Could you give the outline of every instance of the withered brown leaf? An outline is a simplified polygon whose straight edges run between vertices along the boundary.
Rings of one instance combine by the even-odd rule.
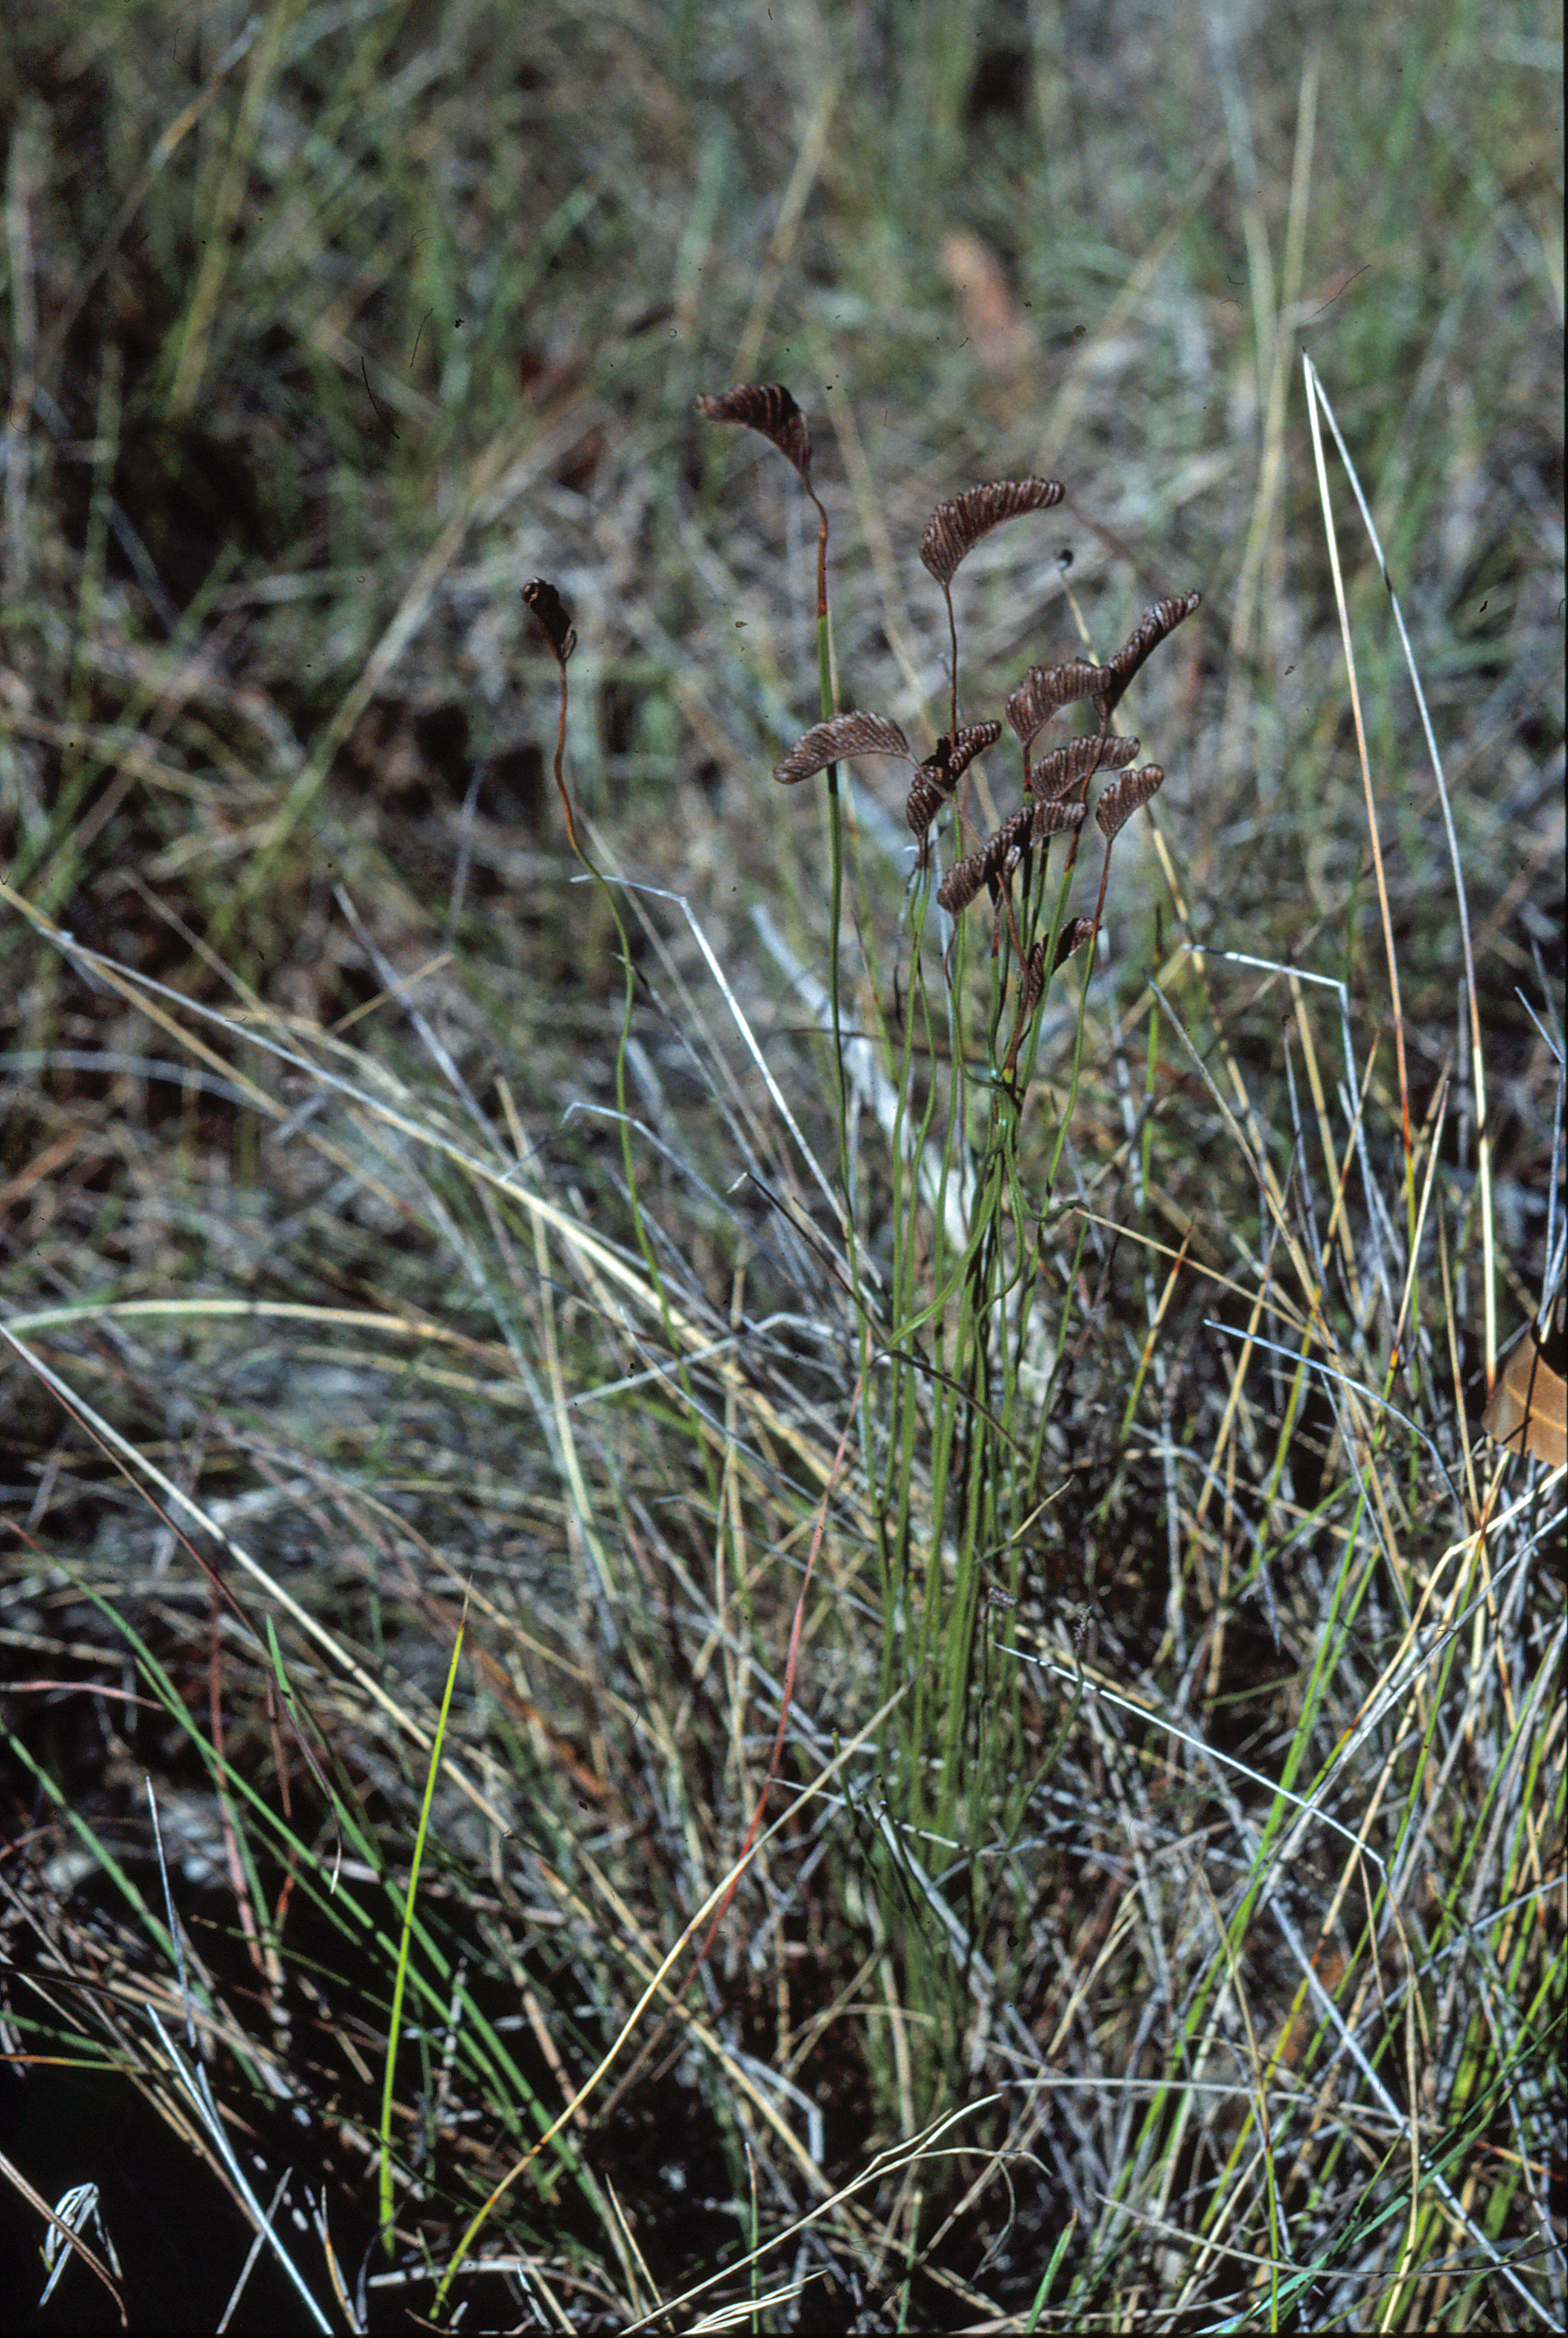
[[[1499,1444],[1557,1468],[1568,1460],[1568,1380],[1560,1367],[1563,1361],[1564,1302],[1561,1297],[1514,1351],[1494,1388],[1481,1420],[1484,1429]]]

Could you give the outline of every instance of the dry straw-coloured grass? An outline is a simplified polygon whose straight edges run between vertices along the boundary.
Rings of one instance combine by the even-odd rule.
[[[417,2314],[475,2328],[1487,2329],[1561,2327],[1564,1751],[1561,1467],[1480,1433],[1488,1387],[1562,1282],[1560,201],[1554,49],[1525,13],[1271,25],[1218,10],[1197,42],[1132,5],[994,37],[956,7],[834,11],[791,0],[675,26],[622,9],[267,11],[233,22],[72,7],[15,32],[1,67],[6,318],[0,757],[5,1515],[0,1930],[0,2291],[56,2326],[403,2328]]]

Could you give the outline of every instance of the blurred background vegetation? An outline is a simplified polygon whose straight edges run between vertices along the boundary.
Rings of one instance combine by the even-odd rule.
[[[1547,5],[89,5],[10,11],[0,40],[5,378],[0,614],[0,1254],[5,1313],[60,1386],[13,1356],[0,1380],[5,1571],[1,2150],[51,2203],[92,2174],[144,2325],[214,2327],[251,2226],[136,2008],[157,1986],[179,2028],[142,1779],[152,1777],[202,1944],[207,2051],[271,2190],[291,2156],[326,2203],[348,2304],[305,2249],[330,2325],[407,2326],[474,2206],[588,2073],[662,1956],[738,1851],[750,1807],[724,1759],[725,1634],[754,1629],[781,1668],[789,1590],[748,1574],[743,1616],[699,1615],[689,1577],[729,1498],[650,1397],[587,1432],[591,1499],[545,1420],[635,1371],[545,1256],[451,1159],[381,1156],[343,1133],[336,1077],[454,1142],[501,1130],[567,1220],[633,1245],[614,1101],[622,971],[603,899],[575,882],[552,778],[558,678],[519,597],[544,575],[578,633],[566,771],[603,867],[687,901],[825,1159],[837,1158],[811,1022],[783,969],[826,959],[823,831],[807,790],[783,794],[770,767],[816,713],[814,525],[794,480],[761,441],[701,425],[697,392],[786,381],[812,418],[844,703],[883,707],[926,742],[944,725],[945,622],[912,555],[933,503],[988,476],[1059,476],[1067,501],[965,571],[958,594],[977,706],[1075,643],[1067,585],[1102,652],[1148,601],[1199,585],[1204,603],[1138,705],[1169,778],[1160,833],[1112,906],[1083,1158],[1108,1163],[1148,1035],[1121,1026],[1174,930],[1348,986],[1360,1074],[1387,1096],[1387,987],[1356,744],[1312,466],[1300,358],[1331,398],[1386,548],[1441,746],[1468,890],[1492,1104],[1499,1289],[1475,1267],[1463,973],[1439,807],[1382,579],[1348,517],[1340,539],[1387,854],[1416,1117],[1459,1083],[1442,1158],[1455,1297],[1443,1331],[1450,1458],[1482,1400],[1488,1303],[1506,1330],[1540,1306],[1547,1276],[1554,1092],[1548,1025],[1563,969],[1562,28]],[[716,1953],[704,2043],[663,2044],[511,2197],[505,2307],[482,2281],[467,2326],[628,2327],[960,2105],[954,2078],[922,2096],[856,1994],[880,1990],[877,1925],[838,1871],[791,1883],[788,1970],[759,1901]],[[1021,2327],[1068,2220],[1092,2200],[1069,2136],[980,2187],[975,2161],[889,2166],[862,2203],[825,2216],[779,2327]],[[750,1076],[682,914],[652,898],[633,916],[635,1108],[658,1134],[652,1221],[716,1335],[746,1306],[802,1298],[737,1237],[733,1117]],[[427,2012],[406,2092],[397,2275],[358,2292],[375,2225],[375,2039],[424,1754],[387,1718],[438,1703],[464,1585],[491,1600],[460,1724],[472,1793],[442,1806]],[[1095,1342],[1075,1400],[1097,1476],[1065,1505],[1044,1596],[1100,1602],[1122,1678],[1159,1677],[1170,1597],[1161,1485],[1105,1429],[1128,1356]],[[1204,1095],[1165,1034],[1157,1184],[1167,1234],[1258,1221],[1240,1160],[1218,1153]],[[1285,1122],[1279,993],[1239,967],[1182,993]],[[109,1431],[260,1556],[264,1580],[201,1553],[282,1633],[282,1655],[223,1619],[181,1514]],[[1152,2221],[1111,2274],[1090,2248],[1075,2313],[1178,2312]],[[1211,1295],[1168,1327],[1186,1419],[1225,1401],[1225,1360],[1201,1331]],[[770,2061],[815,2137],[810,2166],[760,2139],[745,2086]],[[33,2294],[40,2217],[8,2186],[0,2285]],[[313,2326],[270,2260],[233,2326]],[[831,1455],[833,1374],[802,1334],[797,1391]],[[79,2264],[38,2326],[83,2327],[111,2302]],[[287,1902],[338,1855],[365,1899],[362,1936],[326,1889]],[[848,1738],[873,1708],[814,1676],[804,1701]],[[201,2215],[215,2292],[170,2300]],[[1482,2326],[1493,2293],[1459,2285],[1423,2309]],[[873,840],[896,807],[875,766],[854,800]],[[1137,2003],[1097,2006],[1109,2068]],[[1328,1440],[1290,1449],[1308,1510]],[[236,1779],[272,1814],[234,1844]],[[513,1871],[509,1827],[560,1891]]]

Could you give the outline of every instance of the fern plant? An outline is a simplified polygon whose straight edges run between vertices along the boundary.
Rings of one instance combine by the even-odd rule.
[[[813,487],[808,423],[782,384],[745,384],[697,399],[700,414],[760,431],[793,467],[816,511],[819,715],[773,768],[786,787],[825,774],[829,823],[828,1033],[841,1172],[829,1241],[850,1305],[853,1341],[844,1463],[870,1547],[881,1611],[883,1727],[877,1796],[851,1804],[857,1852],[885,1921],[915,2042],[880,2072],[887,2100],[922,2121],[953,2100],[975,1990],[1006,1995],[1009,1944],[1034,1889],[1011,1855],[1044,1766],[1022,1724],[1019,1668],[991,1660],[986,1623],[1017,1604],[1052,1492],[1046,1439],[1063,1326],[1049,1307],[1038,1243],[1073,1111],[1083,1038],[1083,987],[1072,1069],[1044,1147],[1020,1144],[1036,1076],[1042,1007],[1069,958],[1093,964],[1117,835],[1165,778],[1113,721],[1126,690],[1148,657],[1200,604],[1196,590],[1158,601],[1103,662],[1082,652],[1027,670],[995,716],[962,721],[962,673],[952,582],[966,555],[995,528],[1060,505],[1063,483],[1040,477],[989,481],[938,505],[920,535],[919,560],[943,593],[949,643],[947,728],[923,756],[888,714],[833,706],[828,513]],[[905,818],[915,842],[907,1008],[856,977],[847,941],[843,763],[892,757],[909,767]],[[853,1053],[869,1032],[878,1065],[888,1184],[873,1210],[852,1169]],[[999,823],[975,822],[974,781],[1006,733],[1018,758],[1020,802]],[[1097,890],[1088,914],[1069,914],[1082,832],[1091,808],[1102,844]],[[525,593],[564,673],[574,635],[555,590],[541,579]],[[1093,727],[1041,747],[1065,710],[1087,706]],[[810,1570],[796,1607],[788,1685],[792,1686]],[[934,968],[921,945],[933,928],[942,947]],[[784,1748],[781,1719],[768,1774],[773,1783]],[[939,875],[940,828],[952,847]]]

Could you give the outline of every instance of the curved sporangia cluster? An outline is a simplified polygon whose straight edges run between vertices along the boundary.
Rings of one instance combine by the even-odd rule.
[[[1098,772],[1125,772],[1102,792],[1095,820],[1108,840],[1157,790],[1165,775],[1158,764],[1126,772],[1142,742],[1102,727],[1129,681],[1152,648],[1200,604],[1198,592],[1159,602],[1146,613],[1128,642],[1103,666],[1080,657],[1051,668],[1034,667],[1006,702],[1004,712],[1023,750],[1025,802],[975,851],[952,869],[937,889],[942,907],[956,914],[974,899],[982,883],[993,884],[1015,866],[1024,848],[1080,822],[1086,808],[1087,783]],[[841,761],[874,754],[897,758],[914,767],[905,810],[911,832],[923,845],[934,820],[974,758],[997,743],[1004,726],[993,719],[943,734],[930,753],[918,762],[899,723],[869,710],[851,710],[812,726],[773,769],[776,781],[796,783]],[[1074,701],[1090,701],[1101,717],[1101,729],[1074,738],[1032,763],[1032,743],[1056,712]]]
[[[995,946],[1004,917],[1020,969],[1017,1018],[1004,1067],[1011,1075],[1024,1030],[1054,968],[1094,938],[1104,907],[1112,840],[1129,819],[1161,785],[1165,772],[1156,762],[1132,769],[1141,742],[1111,730],[1113,711],[1148,655],[1200,604],[1195,590],[1155,602],[1119,648],[1102,663],[1083,655],[1031,668],[1004,702],[1003,715],[1021,748],[1024,801],[974,850],[956,860],[936,888],[938,905],[955,919],[985,890],[998,919]],[[958,724],[957,643],[951,581],[970,549],[999,524],[1055,507],[1065,493],[1059,480],[1029,477],[988,482],[940,504],[928,519],[918,545],[922,563],[942,589],[948,620],[950,655],[949,726],[928,754],[917,760],[901,726],[885,714],[859,709],[838,713],[810,727],[775,767],[774,779],[789,785],[828,770],[835,785],[838,762],[865,755],[893,756],[912,767],[905,814],[925,865],[933,825],[977,756],[998,744],[1004,724],[996,720]],[[1016,871],[1025,869],[1025,888],[1042,873],[1053,837],[1069,835],[1070,869],[1089,805],[1092,782],[1109,773],[1093,809],[1106,848],[1094,912],[1053,928],[1054,938],[1024,942],[1011,890]],[[818,515],[818,610],[826,673],[828,513],[811,482],[812,448],[808,420],[786,387],[776,384],[741,384],[695,401],[704,418],[740,424],[766,436],[793,467]],[[523,596],[556,658],[563,692],[554,772],[573,847],[580,849],[563,772],[568,663],[577,641],[569,614],[553,585],[540,578],[524,586]],[[1093,707],[1097,727],[1035,756],[1035,742],[1062,709],[1077,702]]]
[[[796,469],[805,486],[810,487],[811,444],[808,420],[789,391],[783,384],[746,384],[715,395],[701,394],[695,401],[697,411],[707,419],[734,422],[753,428],[769,437]]]
[[[1113,712],[1145,659],[1200,603],[1192,591],[1161,600],[1146,610],[1126,641],[1102,663],[1081,654],[1049,666],[1034,665],[1006,700],[1002,712],[1021,749],[1024,801],[976,848],[950,868],[936,889],[940,907],[956,918],[983,890],[1012,927],[1021,965],[1019,1021],[1007,1063],[1048,979],[1045,940],[1025,949],[1016,930],[1010,890],[1015,871],[1047,850],[1052,837],[1067,832],[1074,853],[1095,777],[1112,773],[1094,805],[1095,821],[1105,840],[1105,859],[1093,917],[1069,920],[1055,935],[1052,968],[1093,938],[1103,909],[1112,841],[1135,810],[1153,797],[1165,774],[1156,762],[1132,769],[1141,742],[1111,730]],[[863,754],[895,757],[912,766],[905,815],[925,860],[932,826],[975,758],[998,743],[1003,723],[994,720],[961,726],[957,719],[957,638],[950,584],[974,545],[999,524],[1056,506],[1065,495],[1060,480],[1033,477],[988,482],[940,504],[928,519],[918,545],[921,561],[945,594],[951,652],[950,725],[929,753],[917,761],[904,732],[890,717],[867,710],[848,711],[811,726],[775,767],[774,779],[789,785]],[[818,613],[826,619],[825,559],[827,516],[810,483],[810,437],[805,418],[789,390],[779,384],[745,384],[695,401],[704,418],[740,423],[767,436],[794,467],[820,514]],[[1035,741],[1062,709],[1076,702],[1092,707],[1097,727],[1035,756]]]
[[[984,875],[995,874],[1004,854],[1026,835],[1034,842],[1073,822],[1042,818],[1047,808],[1073,797],[1081,818],[1089,781],[1097,772],[1122,772],[1138,752],[1141,741],[1108,730],[1109,717],[1131,679],[1152,649],[1200,604],[1195,591],[1161,601],[1147,611],[1127,643],[1102,665],[1079,657],[1049,668],[1034,666],[1005,702],[1004,712],[1023,750],[1025,803],[962,869],[985,861]],[[812,727],[774,768],[774,778],[783,783],[796,782],[842,761],[867,754],[892,755],[915,766],[906,810],[908,824],[916,840],[924,840],[933,820],[975,756],[997,743],[1003,726],[995,720],[965,726],[941,737],[931,753],[917,763],[902,728],[889,717],[866,710],[852,710]],[[1152,763],[1106,788],[1095,817],[1109,839],[1137,806],[1152,796],[1165,775]],[[1030,754],[1034,740],[1059,709],[1078,700],[1091,702],[1101,721],[1097,732],[1076,736],[1034,762]],[[956,869],[937,890],[944,908],[961,909],[978,889],[978,882],[958,889]]]

